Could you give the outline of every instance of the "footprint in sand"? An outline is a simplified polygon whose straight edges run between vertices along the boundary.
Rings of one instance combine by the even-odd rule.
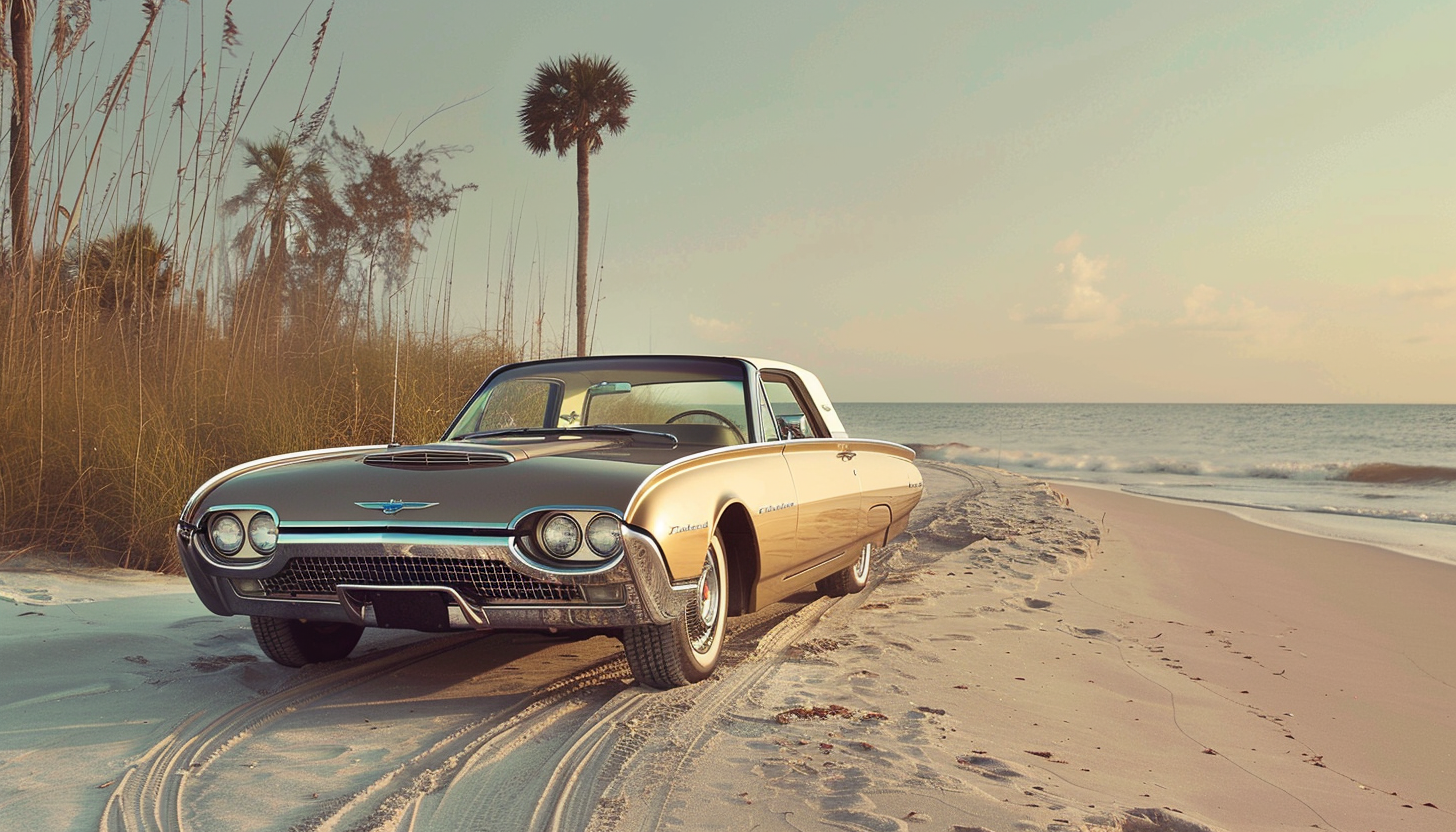
[[[976,772],[989,779],[1000,781],[1006,781],[1012,778],[1023,777],[1021,773],[1012,768],[1006,763],[995,758],[983,755],[972,754],[959,756],[955,759],[959,765]]]
[[[1080,638],[1092,639],[1110,642],[1118,642],[1122,640],[1119,637],[1104,630],[1097,628],[1087,628],[1071,627],[1064,631]]]
[[[20,587],[12,589],[7,587],[7,591],[1,596],[18,604],[27,604],[34,605],[51,603],[55,600],[50,591],[44,589]]]

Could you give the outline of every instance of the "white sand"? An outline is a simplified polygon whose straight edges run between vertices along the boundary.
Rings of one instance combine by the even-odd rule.
[[[706,684],[660,693],[633,686],[614,639],[573,641],[512,634],[434,637],[370,631],[353,660],[293,672],[262,659],[245,620],[213,617],[197,603],[185,579],[11,562],[0,577],[0,829],[706,829],[1065,830],[1456,829],[1456,738],[1455,567],[1258,527],[1219,512],[1068,488],[1075,514],[1045,487],[1004,472],[926,464],[927,496],[908,541],[891,548],[872,592],[836,601],[805,595],[734,624],[724,669]]]

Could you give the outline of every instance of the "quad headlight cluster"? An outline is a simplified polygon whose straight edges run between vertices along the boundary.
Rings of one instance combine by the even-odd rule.
[[[622,547],[622,523],[617,517],[604,513],[558,511],[547,515],[535,527],[534,541],[543,553],[555,560],[592,562],[608,559],[618,554]]]
[[[213,550],[224,557],[241,559],[267,557],[276,550],[278,539],[278,528],[276,520],[269,511],[257,509],[229,509],[210,512],[205,522],[207,536]]]

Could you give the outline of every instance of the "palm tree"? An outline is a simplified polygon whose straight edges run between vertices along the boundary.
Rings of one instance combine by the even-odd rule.
[[[11,52],[6,53],[0,44],[0,61],[14,70],[14,93],[11,111],[8,178],[11,221],[10,245],[14,271],[18,272],[28,266],[31,251],[30,204],[31,133],[33,114],[33,34],[36,12],[35,0],[9,0],[9,8],[4,0],[0,0],[0,26],[8,21]]]
[[[124,227],[85,246],[75,264],[80,287],[91,296],[99,309],[113,315],[152,314],[170,299],[180,279],[171,264],[171,248],[150,224],[136,223]]]
[[[245,257],[252,254],[259,230],[267,232],[256,261],[262,265],[250,299],[260,304],[281,299],[281,290],[288,263],[290,228],[295,231],[294,240],[306,246],[306,232],[307,198],[312,189],[327,188],[327,170],[320,161],[313,158],[300,163],[295,154],[295,148],[285,136],[279,135],[263,143],[243,142],[245,153],[244,166],[257,169],[257,175],[247,183],[243,190],[222,203],[224,212],[231,215],[247,208],[253,210],[253,216],[235,238],[234,244]]]
[[[533,82],[528,86],[519,114],[524,142],[533,153],[545,156],[553,147],[561,158],[575,147],[577,164],[578,228],[576,275],[577,355],[586,355],[587,269],[589,210],[589,155],[601,150],[603,129],[615,136],[626,128],[628,121],[625,111],[634,101],[634,91],[627,78],[609,57],[578,55],[539,64]]]

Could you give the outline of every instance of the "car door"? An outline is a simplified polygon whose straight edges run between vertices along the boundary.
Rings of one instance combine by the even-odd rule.
[[[784,444],[784,457],[795,487],[798,519],[794,550],[775,560],[773,575],[781,579],[789,579],[805,570],[843,553],[862,535],[861,490],[855,462],[855,454],[847,443],[829,437],[827,430],[807,406],[810,400],[795,378],[787,374],[765,373],[763,377],[764,392]]]

